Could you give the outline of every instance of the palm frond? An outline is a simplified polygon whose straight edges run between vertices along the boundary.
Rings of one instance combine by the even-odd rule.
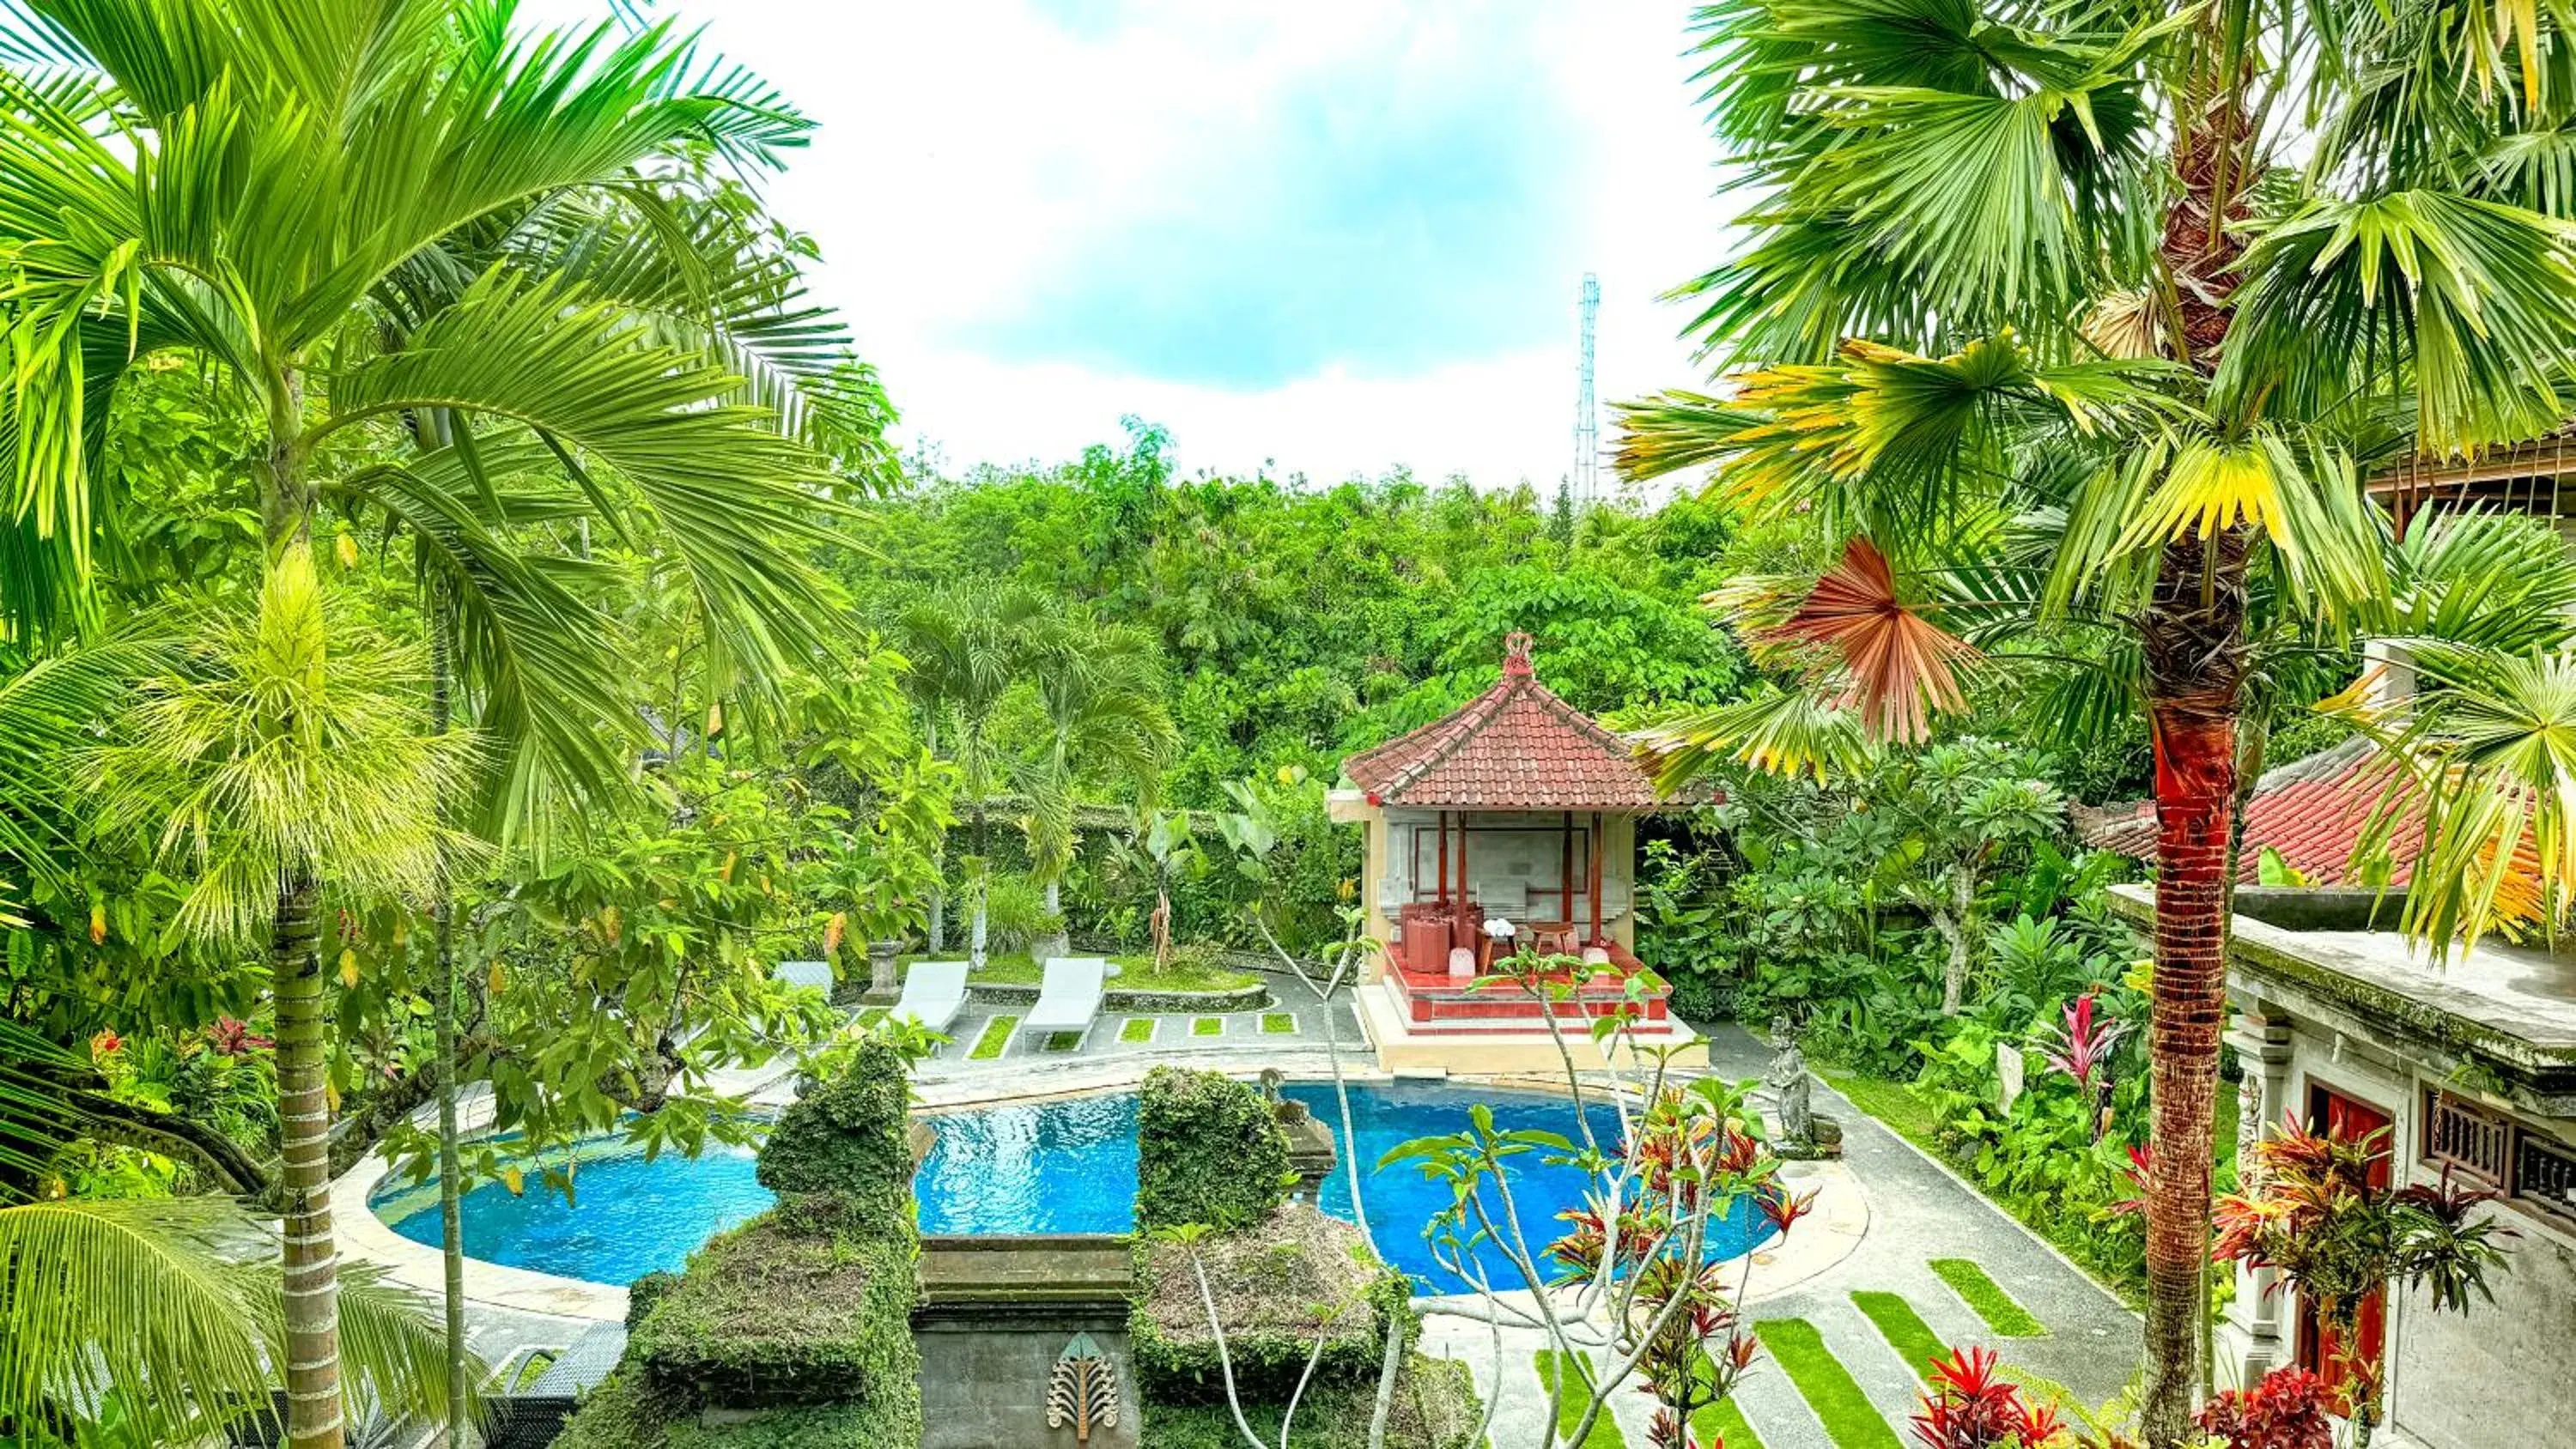
[[[1639,754],[1653,774],[1658,791],[1674,796],[1723,762],[1762,773],[1786,776],[1810,775],[1819,780],[1865,770],[1875,754],[1856,714],[1805,692],[1774,690],[1723,705],[1685,712],[1644,729],[1635,736]]]
[[[819,649],[833,617],[828,585],[793,549],[834,540],[820,521],[838,511],[817,492],[835,481],[815,455],[776,433],[766,413],[720,403],[741,381],[687,353],[653,345],[633,331],[622,308],[591,301],[575,288],[525,281],[497,270],[420,328],[406,349],[374,357],[347,370],[333,384],[333,418],[314,430],[317,437],[378,416],[436,406],[519,423],[605,464],[636,487],[661,535],[686,564],[726,660],[771,677],[783,661]]]
[[[0,1260],[12,1263],[9,1335],[0,1336],[0,1420],[42,1424],[47,1406],[78,1412],[118,1390],[141,1438],[154,1443],[195,1443],[246,1413],[264,1413],[270,1404],[271,1365],[285,1362],[284,1311],[272,1239],[226,1198],[69,1199],[0,1207]],[[419,1297],[385,1286],[374,1272],[344,1270],[341,1309],[346,1390],[352,1403],[443,1417],[448,1379],[442,1332]]]
[[[1961,710],[1966,703],[1957,679],[1958,669],[1976,656],[1974,649],[1912,610],[1899,598],[1889,562],[1867,538],[1851,538],[1838,565],[1822,577],[1768,636],[1778,642],[1825,646],[1834,652],[1846,683],[1842,706],[1857,709],[1867,734],[1875,740],[1913,743],[1929,737],[1928,712]]]

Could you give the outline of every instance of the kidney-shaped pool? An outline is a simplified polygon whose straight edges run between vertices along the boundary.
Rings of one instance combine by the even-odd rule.
[[[650,1271],[678,1269],[705,1240],[769,1207],[774,1198],[756,1182],[751,1152],[720,1149],[694,1160],[667,1155],[648,1163],[640,1153],[605,1145],[579,1165],[575,1203],[534,1187],[515,1197],[499,1182],[478,1186],[463,1199],[464,1248],[474,1258],[569,1277],[622,1285]],[[1132,1093],[1000,1105],[938,1114],[937,1141],[915,1178],[921,1230],[930,1235],[1131,1231],[1137,1178],[1137,1100]],[[1427,1292],[1461,1291],[1461,1281],[1435,1260],[1423,1227],[1451,1201],[1449,1189],[1406,1162],[1375,1168],[1381,1155],[1407,1140],[1462,1130],[1475,1103],[1491,1107],[1497,1126],[1579,1133],[1574,1104],[1550,1095],[1402,1085],[1349,1089],[1369,1219],[1380,1250]],[[1555,1214],[1580,1204],[1588,1178],[1577,1169],[1542,1167],[1525,1155],[1512,1168],[1512,1191],[1533,1250],[1562,1233]],[[440,1240],[435,1188],[406,1185],[379,1190],[371,1205],[405,1238],[434,1247]],[[1738,1256],[1769,1234],[1749,1200],[1711,1229],[1711,1257]],[[1332,1086],[1299,1084],[1284,1089],[1340,1133]],[[1325,1213],[1353,1218],[1348,1174],[1338,1167],[1321,1196]],[[1484,1244],[1478,1259],[1497,1287],[1520,1286],[1501,1254]],[[1618,1135],[1615,1109],[1591,1106],[1593,1129],[1606,1144]]]

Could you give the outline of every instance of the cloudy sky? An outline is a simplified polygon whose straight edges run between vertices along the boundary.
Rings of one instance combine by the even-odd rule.
[[[1122,413],[1170,427],[1184,468],[1344,477],[1405,465],[1427,478],[1463,471],[1485,486],[1554,481],[1571,466],[1580,274],[1600,274],[1599,385],[1604,402],[1699,376],[1677,332],[1686,313],[1655,296],[1718,257],[1724,213],[1689,81],[1684,4],[1634,0],[1306,0],[1293,4],[1148,0],[664,0],[661,11],[706,24],[712,44],[772,79],[821,123],[811,150],[772,190],[776,208],[823,247],[819,291],[844,310],[905,415],[905,440],[932,443],[946,466],[1059,458],[1118,436]]]

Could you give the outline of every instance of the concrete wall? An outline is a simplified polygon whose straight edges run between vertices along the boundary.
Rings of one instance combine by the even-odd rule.
[[[2433,1449],[2489,1449],[2493,1446],[2576,1444],[2576,1246],[2526,1213],[2508,1209],[2501,1214],[2519,1235],[2507,1243],[2507,1271],[2491,1280],[2496,1302],[2474,1306],[2469,1313],[2435,1312],[2421,1294],[2399,1304],[2398,1354],[2391,1370],[2391,1423]]]

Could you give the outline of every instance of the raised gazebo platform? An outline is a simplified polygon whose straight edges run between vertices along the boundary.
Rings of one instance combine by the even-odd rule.
[[[1582,1067],[1604,1064],[1588,1032],[1593,1019],[1626,1010],[1639,1045],[1694,1045],[1690,1028],[1668,1014],[1667,989],[1633,954],[1635,819],[1668,806],[1623,740],[1548,690],[1533,674],[1526,635],[1510,636],[1499,682],[1453,714],[1347,759],[1331,804],[1335,821],[1361,824],[1366,832],[1368,933],[1381,947],[1357,996],[1358,1012],[1384,1068],[1490,1072],[1561,1069],[1559,1033]],[[1493,964],[1526,945],[1583,963],[1553,978],[1568,994],[1490,978]],[[1499,942],[1488,931],[1489,922],[1508,923],[1512,934]]]

